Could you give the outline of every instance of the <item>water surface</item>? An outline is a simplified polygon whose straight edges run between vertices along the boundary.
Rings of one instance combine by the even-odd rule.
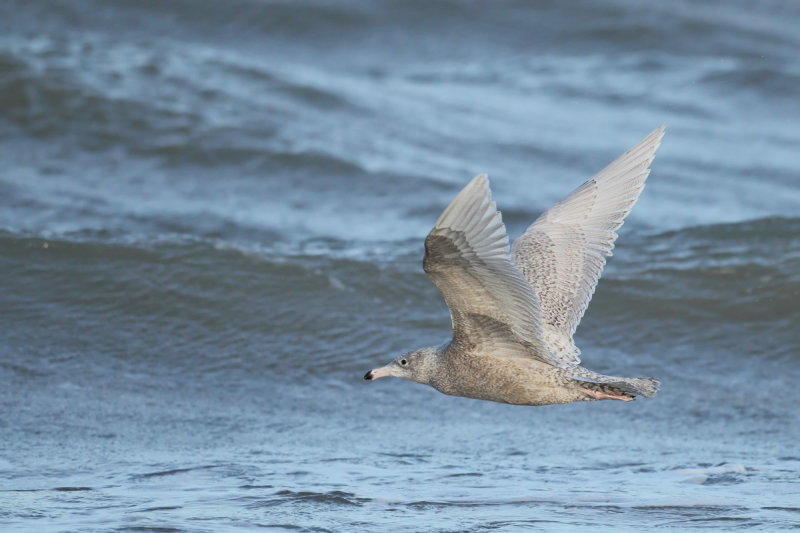
[[[560,3],[399,2],[235,1],[8,2],[0,6],[0,423],[0,525],[8,531],[218,531],[237,530],[364,531],[391,530],[459,531],[782,530],[800,524],[798,381],[800,377],[800,195],[799,10],[784,2]],[[519,408],[448,396],[409,381],[362,382],[363,373],[410,349],[445,340],[450,320],[440,295],[421,270],[422,240],[446,204],[473,175],[487,171],[512,239],[543,211],[661,123],[668,128],[647,188],[631,215],[576,338],[587,367],[603,373],[659,376],[663,390],[652,400]]]

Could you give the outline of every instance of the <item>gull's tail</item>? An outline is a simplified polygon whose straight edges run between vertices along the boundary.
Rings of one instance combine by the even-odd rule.
[[[589,389],[600,390],[618,391],[626,395],[636,396],[651,397],[655,395],[659,388],[660,382],[655,378],[650,377],[640,378],[627,378],[602,375],[581,367],[579,367],[578,372],[572,373],[570,377],[585,384]]]
[[[659,388],[660,383],[657,379],[650,377],[644,378],[623,378],[620,380],[620,384],[625,386],[618,386],[623,391],[649,398],[655,395]]]

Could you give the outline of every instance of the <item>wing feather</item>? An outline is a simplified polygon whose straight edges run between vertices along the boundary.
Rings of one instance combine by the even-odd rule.
[[[573,341],[573,335],[590,301],[608,256],[612,256],[616,233],[640,195],[650,171],[649,167],[665,130],[662,125],[560,202],[541,215],[515,242],[512,251],[513,262],[530,283],[539,299],[542,316],[542,329],[544,338],[559,366],[572,366],[580,363],[579,352]]]
[[[454,342],[464,346],[481,346],[485,349],[494,349],[496,355],[531,357],[550,364],[550,355],[542,337],[541,315],[538,300],[531,286],[511,261],[509,253],[509,241],[500,214],[491,198],[487,175],[478,175],[464,188],[444,211],[427,237],[425,243],[424,269],[443,294],[451,315]]]

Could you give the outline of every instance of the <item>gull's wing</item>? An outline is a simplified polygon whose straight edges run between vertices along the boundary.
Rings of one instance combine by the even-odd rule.
[[[541,314],[537,296],[520,271],[512,264],[509,252],[509,241],[499,213],[491,197],[487,176],[483,174],[474,178],[457,196],[443,213],[425,240],[424,269],[443,294],[451,314],[454,343],[467,348],[480,346],[502,357],[530,357],[552,364],[548,350],[542,336]]]
[[[560,367],[580,364],[579,352],[572,337],[589,303],[606,261],[606,256],[611,256],[618,229],[641,193],[650,171],[649,167],[665,130],[662,125],[560,202],[541,215],[514,243],[512,253],[514,263],[530,283],[540,301],[544,338]]]

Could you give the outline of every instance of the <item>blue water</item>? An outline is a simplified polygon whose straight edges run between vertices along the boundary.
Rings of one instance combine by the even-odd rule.
[[[0,529],[4,531],[504,531],[783,530],[800,526],[800,421],[797,386],[800,375],[800,53],[800,7],[788,2],[482,2],[169,1],[8,1],[0,4]],[[661,123],[668,128],[644,193],[629,217],[576,338],[585,366],[605,374],[658,376],[663,388],[653,399],[522,408],[442,395],[427,387],[397,379],[365,384],[360,376],[404,351],[446,340],[451,322],[440,294],[421,269],[423,239],[444,207],[473,175],[486,171],[512,240],[536,217]]]

